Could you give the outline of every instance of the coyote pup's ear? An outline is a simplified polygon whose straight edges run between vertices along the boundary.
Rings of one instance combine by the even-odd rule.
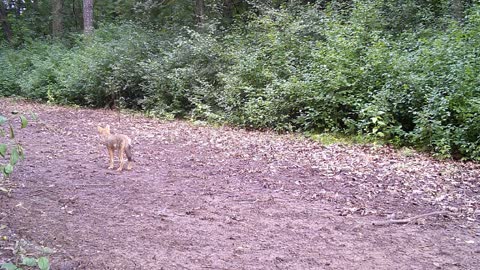
[[[108,125],[106,125],[105,130],[109,132],[110,132],[110,126]]]
[[[102,132],[103,128],[101,128],[98,124],[97,128],[98,132]]]

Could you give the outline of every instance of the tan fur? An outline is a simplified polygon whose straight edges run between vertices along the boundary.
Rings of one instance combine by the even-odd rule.
[[[124,154],[126,154],[128,161],[127,170],[131,170],[133,158],[132,159],[131,146],[132,148],[131,139],[127,135],[117,134],[111,134],[109,124],[104,128],[98,126],[97,128],[100,135],[103,141],[107,148],[109,157],[109,169],[114,169],[114,154],[115,150],[118,150],[119,157],[120,163],[119,167],[116,171],[122,171],[124,164]]]

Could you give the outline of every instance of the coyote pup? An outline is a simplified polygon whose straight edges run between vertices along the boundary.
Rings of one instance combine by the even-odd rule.
[[[98,131],[103,141],[107,148],[109,157],[109,169],[114,169],[114,151],[118,150],[119,155],[120,165],[117,171],[122,171],[124,164],[124,153],[126,154],[128,161],[127,169],[131,170],[132,166],[131,162],[133,161],[131,149],[132,149],[131,139],[127,135],[117,134],[111,134],[109,124],[104,128],[98,126]]]

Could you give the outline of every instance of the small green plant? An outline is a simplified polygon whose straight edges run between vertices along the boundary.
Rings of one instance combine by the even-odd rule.
[[[8,137],[13,144],[13,146],[11,142],[9,157],[9,163],[0,165],[0,172],[5,176],[10,175],[13,171],[13,167],[16,165],[20,158],[23,158],[23,150],[21,146],[15,141],[15,132],[13,127],[11,123],[8,123],[8,119],[0,114],[0,126],[6,126],[7,132],[4,128],[0,129],[0,137]],[[9,144],[5,143],[0,143],[0,154],[3,158],[7,158],[9,148]],[[20,116],[21,122],[21,128],[25,128],[29,122],[24,115]]]
[[[0,139],[2,139],[0,142],[0,191],[9,193],[9,190],[2,186],[2,180],[6,178],[13,172],[14,168],[18,161],[24,157],[23,150],[20,144],[17,143],[15,139],[15,133],[14,128],[11,122],[4,116],[0,114]],[[21,128],[25,128],[28,124],[28,121],[26,117],[22,115],[19,116],[21,123]]]
[[[20,262],[18,267],[16,264],[10,263],[5,263],[0,265],[0,269],[11,270],[23,270],[23,268],[19,267],[19,266],[24,266],[31,268],[43,270],[48,270],[50,269],[50,265],[49,261],[47,257],[42,257],[36,258],[32,257],[22,256],[22,259],[21,264]]]
[[[406,157],[414,157],[416,153],[415,149],[408,147],[403,147],[400,151],[401,154]]]

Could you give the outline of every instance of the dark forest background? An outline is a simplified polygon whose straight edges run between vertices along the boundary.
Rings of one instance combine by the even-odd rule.
[[[258,129],[303,132],[309,134],[330,133],[347,135],[430,151],[439,156],[480,160],[480,5],[478,1],[458,0],[285,1],[231,0],[121,0],[113,1],[69,0],[0,0],[0,96],[19,96],[51,103],[139,110],[150,116],[186,118]]]

